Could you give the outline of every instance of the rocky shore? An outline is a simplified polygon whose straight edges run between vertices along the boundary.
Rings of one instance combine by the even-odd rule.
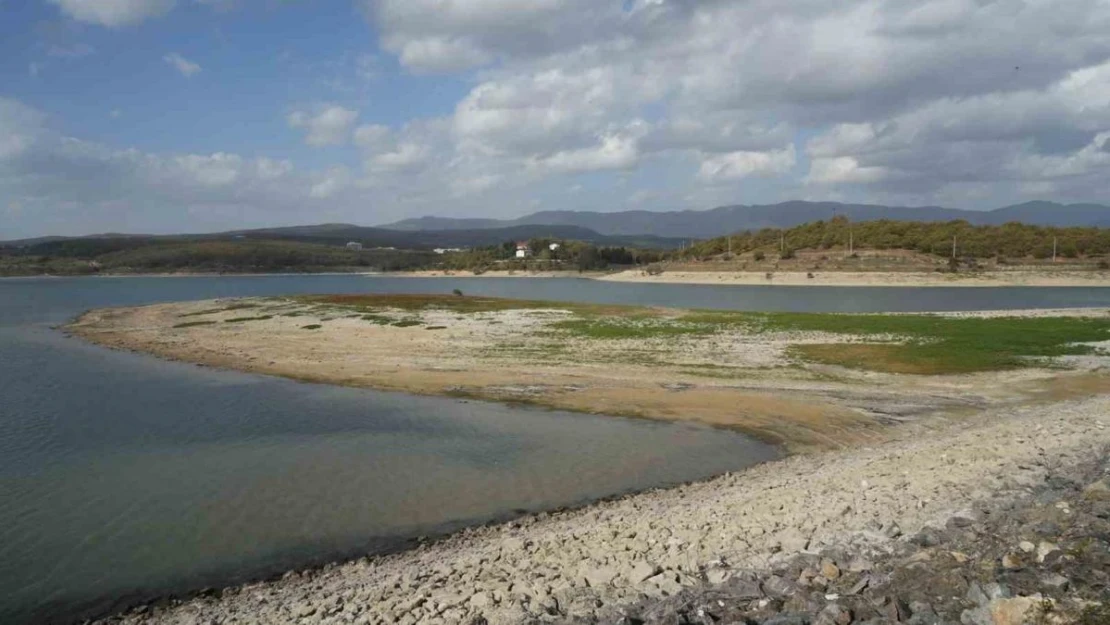
[[[400,554],[370,557],[317,570],[291,572],[279,580],[230,588],[189,599],[144,606],[98,623],[152,624],[343,623],[730,623],[849,625],[854,622],[962,623],[966,625],[1005,625],[1023,622],[1105,623],[1108,525],[1104,471],[1110,436],[1110,397],[987,411],[967,420],[933,419],[897,428],[895,440],[877,445],[794,457],[681,488],[649,492],[576,510],[531,516],[498,526],[471,529]]]

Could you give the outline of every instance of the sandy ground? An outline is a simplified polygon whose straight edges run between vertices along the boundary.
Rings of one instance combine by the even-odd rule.
[[[142,608],[117,622],[173,625],[315,623],[475,623],[485,619],[494,625],[606,614],[645,597],[663,597],[697,584],[721,582],[735,569],[760,569],[801,552],[838,546],[862,558],[885,551],[927,525],[943,527],[946,520],[986,501],[1020,497],[1042,482],[1050,471],[1091,459],[1110,443],[1110,398],[1091,398],[1041,406],[986,411],[973,421],[935,420],[900,427],[897,439],[881,445],[790,458],[685,487],[644,493],[570,512],[544,514],[497,526],[469,530],[405,553],[374,557],[285,576],[277,581],[248,585],[162,608]]]
[[[1110,287],[1110,273],[1089,271],[991,271],[955,274],[932,272],[852,272],[846,271],[812,272],[772,272],[666,271],[662,275],[651,276],[639,269],[600,276],[595,279],[618,282],[734,285],[828,286],[849,287]]]
[[[850,343],[859,338],[817,333],[748,333],[741,329],[715,334],[603,340],[574,337],[552,330],[552,324],[574,316],[567,310],[524,309],[462,314],[441,310],[413,312],[393,311],[368,319],[347,309],[272,298],[195,302],[90,311],[67,330],[102,345],[153,353],[169,359],[311,381],[421,394],[458,396],[534,404],[567,410],[668,420],[685,420],[740,430],[795,451],[875,442],[885,438],[885,427],[941,411],[971,413],[995,406],[1057,399],[1110,386],[1110,377],[1091,372],[1107,363],[1098,358],[1073,363],[1073,370],[1038,369],[956,376],[905,376],[851,370],[794,361],[788,354],[789,346],[816,343]],[[411,328],[387,324],[399,321],[412,321]]]

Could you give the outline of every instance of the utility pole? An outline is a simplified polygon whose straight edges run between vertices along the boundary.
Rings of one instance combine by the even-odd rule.
[[[957,236],[955,235],[954,234],[953,239],[952,257],[954,260],[957,256]]]
[[[1053,250],[1053,254],[1052,259],[1053,263],[1057,262],[1058,242],[1058,237],[1054,237]]]
[[[779,236],[781,236],[780,241],[780,255],[785,253],[785,233],[783,233]]]
[[[731,235],[729,236],[728,237],[728,254],[730,260],[732,257],[732,239]]]
[[[850,226],[850,246],[849,244],[850,250],[850,256],[854,254],[854,232]]]

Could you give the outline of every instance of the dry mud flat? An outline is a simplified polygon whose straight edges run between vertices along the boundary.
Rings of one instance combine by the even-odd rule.
[[[405,553],[376,557],[284,576],[281,580],[227,589],[215,595],[138,610],[100,623],[203,625],[239,623],[500,623],[587,621],[616,622],[623,610],[649,617],[654,604],[670,623],[707,623],[705,593],[734,576],[741,581],[756,571],[769,580],[775,566],[788,568],[800,554],[838,552],[852,556],[833,563],[857,581],[889,552],[904,553],[922,530],[961,527],[987,510],[1007,510],[999,503],[1028,501],[1051,477],[1104,458],[1110,439],[1110,398],[1095,398],[983,414],[976,422],[926,428],[919,424],[899,428],[899,439],[879,446],[794,457],[686,487],[645,493],[575,511],[538,515],[503,525],[469,530]],[[845,625],[855,618],[835,589],[815,596],[816,586],[806,589],[803,606],[771,602],[765,582],[756,597],[713,600],[712,610],[735,609],[741,600],[766,613],[765,622],[787,625],[809,622],[797,614],[785,622],[765,608],[820,610],[827,622]],[[986,608],[966,625],[1000,625],[1025,621],[993,619],[990,601],[1002,598],[988,577],[1011,562],[971,560],[966,570],[982,572],[985,599],[960,597],[967,609]],[[804,581],[833,584],[838,577],[818,559]],[[1038,546],[1013,545],[1015,562],[1036,559]],[[1067,507],[1047,499],[1042,506],[1062,514]],[[919,567],[930,567],[925,556],[917,556]],[[938,552],[927,557],[957,557]],[[917,623],[946,622],[942,617]]]
[[[762,271],[669,271],[654,276],[640,270],[630,270],[596,277],[598,280],[618,282],[735,285],[825,286],[848,287],[868,286],[875,287],[1110,287],[1110,273],[1089,271],[991,271],[975,273],[951,274],[934,272],[882,271],[855,272],[851,271],[778,271],[769,273]]]

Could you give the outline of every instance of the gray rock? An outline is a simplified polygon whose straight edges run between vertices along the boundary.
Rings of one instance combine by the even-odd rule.
[[[1040,579],[1042,585],[1050,589],[1060,591],[1066,591],[1070,584],[1070,580],[1066,577],[1055,573],[1050,573],[1042,576]]]
[[[834,602],[829,604],[822,609],[814,620],[812,625],[849,625],[852,621],[852,612],[839,604]]]
[[[295,605],[293,611],[294,616],[298,618],[305,618],[315,614],[317,610],[316,606],[306,602]]]
[[[780,576],[773,575],[764,580],[762,587],[764,591],[768,596],[777,597],[782,597],[791,595],[795,590],[796,586],[791,582]]]

